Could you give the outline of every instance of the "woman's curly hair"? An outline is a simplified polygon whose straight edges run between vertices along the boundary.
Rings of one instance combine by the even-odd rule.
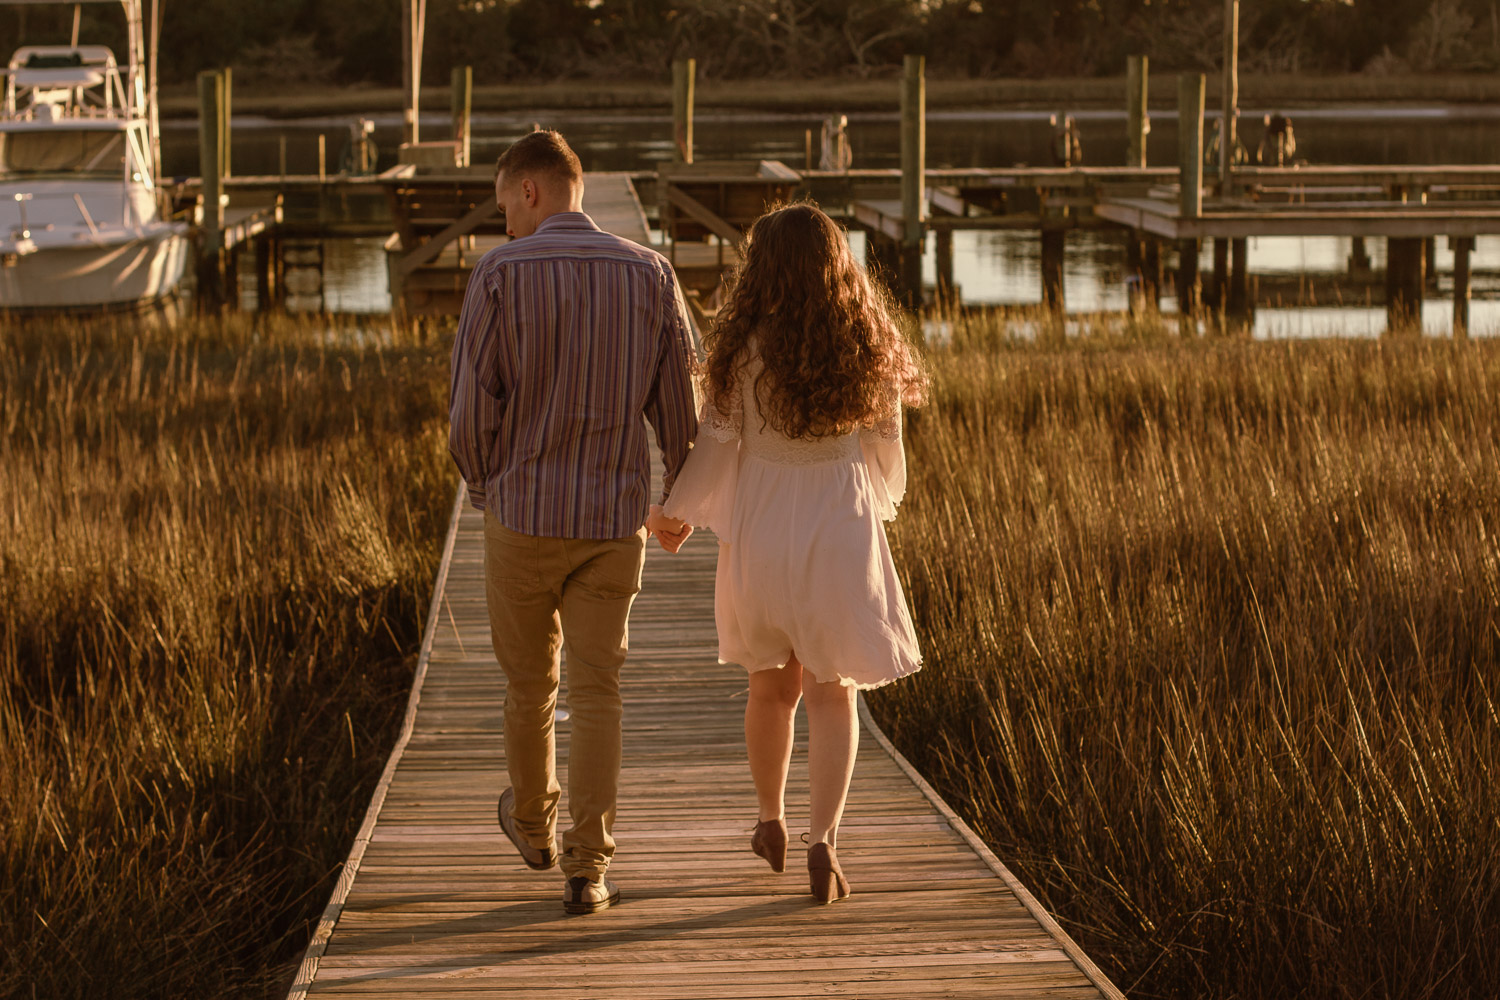
[[[768,212],[754,223],[742,249],[743,263],[707,338],[706,387],[712,403],[726,413],[740,368],[749,360],[751,340],[764,366],[754,386],[762,415],[772,428],[789,437],[809,439],[846,433],[888,415],[897,393],[909,407],[922,404],[928,382],[920,360],[893,320],[887,298],[853,259],[844,231],[825,213],[811,204],[795,204]]]

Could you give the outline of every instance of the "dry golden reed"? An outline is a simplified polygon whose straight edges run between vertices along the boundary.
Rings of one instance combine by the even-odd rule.
[[[1013,340],[1008,318],[961,321],[950,344],[931,350],[935,401],[910,419],[911,493],[891,533],[928,659],[922,673],[875,698],[877,714],[901,746],[1132,998],[1390,998],[1444,1000],[1500,996],[1500,341],[1407,339],[1278,343],[1084,335],[1066,344]]]
[[[445,447],[446,347],[401,329],[375,338],[356,329],[286,320],[212,322],[154,329],[133,321],[7,325],[0,330],[0,849],[0,995],[22,997],[264,996],[285,988],[361,817],[399,721],[455,485]]]

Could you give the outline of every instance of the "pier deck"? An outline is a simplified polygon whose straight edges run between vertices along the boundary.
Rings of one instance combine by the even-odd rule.
[[[746,684],[742,668],[717,664],[712,609],[715,540],[700,533],[674,558],[652,543],[631,625],[631,655],[623,676],[625,727],[616,862],[610,873],[623,892],[618,906],[586,917],[563,914],[560,875],[526,870],[495,824],[495,798],[507,783],[501,733],[504,681],[490,648],[484,597],[482,517],[465,507],[457,516],[435,593],[407,723],[290,997],[541,997],[722,998],[836,996],[864,997],[1117,998],[1121,995],[971,833],[892,750],[867,716],[839,854],[855,894],[831,907],[812,902],[795,843],[784,875],[776,875],[747,849],[756,805],[744,757],[742,722]],[[788,821],[794,834],[806,825],[805,733],[800,733],[789,790]],[[559,755],[566,766],[569,726],[559,724]]]

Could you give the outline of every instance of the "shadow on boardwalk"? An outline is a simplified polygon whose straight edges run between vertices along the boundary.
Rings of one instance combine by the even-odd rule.
[[[494,821],[496,797],[506,783],[501,735],[503,678],[492,657],[484,603],[482,520],[464,509],[441,573],[408,735],[399,746],[290,996],[424,997],[577,996],[703,998],[837,996],[1118,998],[1118,993],[962,825],[891,751],[867,718],[839,851],[855,895],[830,907],[813,902],[795,850],[785,875],[776,875],[747,849],[756,804],[744,760],[742,717],[746,684],[741,668],[717,664],[712,613],[715,540],[701,533],[675,558],[652,546],[631,627],[631,658],[625,673],[625,750],[612,877],[622,889],[620,905],[592,916],[570,917],[561,911],[561,876],[524,869]],[[806,774],[795,759],[788,791],[789,829],[805,827]],[[559,727],[559,755],[566,758],[567,723]]]

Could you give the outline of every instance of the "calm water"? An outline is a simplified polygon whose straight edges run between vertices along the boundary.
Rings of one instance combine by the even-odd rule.
[[[1294,113],[1299,157],[1313,163],[1380,164],[1489,164],[1500,162],[1500,107],[1377,109],[1325,108]],[[536,122],[565,131],[589,169],[639,171],[670,158],[671,120],[668,114],[522,111],[516,114],[477,114],[474,121],[473,156],[476,162],[491,160]],[[1007,166],[1048,163],[1051,129],[1046,112],[981,111],[931,112],[928,122],[928,159],[932,167]],[[966,303],[1027,305],[1040,301],[1040,261],[1037,237],[1025,233],[955,233],[955,279]],[[277,173],[283,136],[289,173],[316,172],[318,134],[326,135],[330,169],[335,169],[352,117],[334,117],[279,121],[242,116],[234,120],[234,169],[237,174]],[[701,114],[695,124],[697,154],[700,159],[767,158],[803,166],[805,129],[819,130],[823,115]],[[1066,298],[1070,312],[1125,309],[1123,243],[1109,232],[1075,231],[1068,234]],[[386,311],[390,305],[381,240],[333,241],[327,249],[325,303],[331,310],[357,312]],[[1377,335],[1384,327],[1384,309],[1347,305],[1258,309],[1255,328],[1262,336]],[[1342,273],[1351,249],[1347,238],[1267,239],[1249,241],[1251,274]],[[895,114],[850,114],[849,131],[855,167],[895,167],[899,157],[898,123]],[[1477,332],[1500,332],[1500,237],[1479,239],[1474,256],[1472,324]],[[1124,113],[1077,111],[1086,164],[1120,163],[1125,157]],[[196,173],[196,122],[165,122],[164,169],[173,176]],[[1451,254],[1439,240],[1437,292],[1429,291],[1424,324],[1432,333],[1447,333],[1451,315]],[[1152,164],[1171,165],[1177,156],[1175,115],[1154,113],[1149,153]],[[373,115],[384,167],[400,139],[398,115]],[[1246,110],[1242,127],[1248,146],[1259,141],[1261,110]],[[446,114],[424,116],[424,135],[434,139],[447,135]],[[1383,267],[1384,241],[1370,240],[1366,244],[1376,269]],[[928,281],[936,274],[930,242],[926,265]]]

